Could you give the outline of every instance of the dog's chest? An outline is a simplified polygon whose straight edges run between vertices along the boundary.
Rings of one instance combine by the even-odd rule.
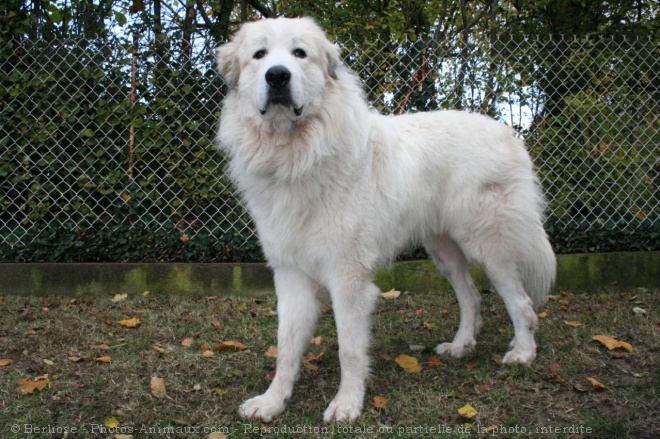
[[[315,266],[326,263],[325,259],[333,259],[340,256],[347,243],[356,238],[356,233],[360,229],[361,215],[355,215],[355,209],[346,209],[346,203],[352,203],[354,197],[351,193],[335,186],[330,190],[322,185],[311,182],[307,184],[291,185],[273,185],[262,188],[259,194],[248,195],[249,206],[256,223],[264,251],[270,263],[276,265],[306,265]]]

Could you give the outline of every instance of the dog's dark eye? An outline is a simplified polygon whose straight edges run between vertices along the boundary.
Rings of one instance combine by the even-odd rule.
[[[292,52],[295,57],[303,59],[307,57],[307,56],[306,52],[302,49],[299,48],[294,50]]]
[[[266,50],[262,49],[257,51],[256,51],[253,56],[254,59],[259,59],[263,58],[266,54]]]

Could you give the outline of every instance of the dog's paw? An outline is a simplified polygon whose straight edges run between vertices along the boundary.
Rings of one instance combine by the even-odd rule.
[[[261,419],[263,422],[268,423],[276,416],[280,414],[285,410],[286,404],[283,400],[274,398],[268,394],[264,394],[250,399],[244,402],[239,409],[239,414],[244,417],[250,419]]]
[[[334,421],[339,422],[354,422],[358,417],[360,415],[363,403],[362,398],[351,397],[349,396],[341,397],[337,395],[324,412],[324,420],[326,423],[330,423]]]
[[[469,353],[474,349],[476,345],[476,341],[472,338],[461,342],[443,343],[436,346],[435,351],[437,354],[444,358],[452,357],[459,358]]]
[[[534,350],[530,351],[526,351],[521,349],[514,348],[506,353],[502,360],[503,363],[508,364],[522,364],[530,366],[534,360],[536,356],[536,352]]]

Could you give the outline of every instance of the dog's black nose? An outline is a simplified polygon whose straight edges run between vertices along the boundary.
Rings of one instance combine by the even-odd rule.
[[[282,66],[274,66],[267,70],[265,75],[266,81],[269,85],[275,89],[280,89],[284,87],[288,84],[291,77],[291,73],[286,67]]]

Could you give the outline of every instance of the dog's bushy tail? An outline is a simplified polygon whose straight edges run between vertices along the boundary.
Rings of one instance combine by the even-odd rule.
[[[536,310],[540,309],[544,303],[546,295],[549,293],[555,282],[557,265],[555,255],[549,242],[544,230],[540,228],[537,233],[528,243],[518,262],[521,279],[525,290],[532,301],[533,305]]]

